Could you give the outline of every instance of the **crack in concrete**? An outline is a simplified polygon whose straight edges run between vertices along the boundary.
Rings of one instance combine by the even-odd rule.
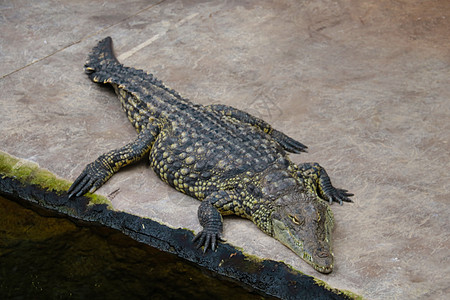
[[[144,42],[136,46],[130,50],[118,56],[119,61],[124,60],[129,57],[133,55],[140,50],[146,47],[164,35],[168,32],[168,30],[161,34],[157,34],[152,37]],[[190,15],[184,18],[178,22],[174,25],[174,28],[177,28],[185,23],[190,20],[196,17],[199,13],[198,12]]]
[[[45,56],[35,60],[21,67],[1,76],[0,79],[3,79],[18,72],[27,68],[48,58],[69,48],[84,41],[85,40],[90,38],[98,34],[107,30],[124,22],[156,6],[157,6],[166,1],[167,0],[163,0],[156,3],[152,4],[125,18],[117,22],[90,34],[88,34],[82,38],[67,45]]]

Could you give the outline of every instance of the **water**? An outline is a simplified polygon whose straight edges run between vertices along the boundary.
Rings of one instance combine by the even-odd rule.
[[[183,299],[268,299],[245,288],[235,283],[221,278],[215,278],[211,272],[203,270],[194,265],[171,254],[165,253],[137,242],[119,232],[103,227],[91,226],[82,226],[66,218],[60,218],[43,211],[38,212],[23,207],[15,202],[0,197],[0,299]]]

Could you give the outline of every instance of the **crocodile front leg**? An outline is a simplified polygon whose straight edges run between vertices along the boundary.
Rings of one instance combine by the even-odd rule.
[[[159,126],[151,124],[146,129],[141,131],[135,141],[128,144],[123,147],[106,153],[101,155],[93,162],[87,165],[83,171],[68,190],[69,198],[77,196],[78,197],[90,191],[94,192],[97,189],[102,185],[115,173],[122,167],[140,160],[149,152],[159,132]]]
[[[271,127],[272,126],[263,120],[256,117],[248,113],[230,106],[218,104],[213,105],[208,105],[207,107],[214,111],[223,115],[239,121],[256,127],[272,137],[273,139],[281,145],[283,149],[289,152],[295,153],[306,152],[307,146],[293,139],[281,132]]]
[[[348,202],[353,202],[349,197],[355,195],[346,191],[348,190],[335,188],[332,184],[330,179],[327,173],[324,168],[317,163],[305,163],[298,166],[298,170],[297,174],[303,180],[307,187],[314,192],[321,198],[327,201],[331,204],[333,201],[338,202],[341,206],[343,203],[343,201]]]
[[[219,209],[232,200],[229,195],[226,191],[219,191],[213,193],[207,197],[202,202],[198,210],[198,218],[203,230],[194,237],[193,242],[198,241],[197,246],[199,248],[204,245],[204,251],[205,253],[210,246],[214,252],[216,248],[216,244],[218,240],[223,241],[225,240],[221,237],[223,226],[223,220]]]

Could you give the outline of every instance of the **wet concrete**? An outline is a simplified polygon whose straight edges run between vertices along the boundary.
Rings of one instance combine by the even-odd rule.
[[[0,149],[16,156],[32,160],[63,177],[73,180],[87,164],[103,152],[119,147],[133,139],[135,135],[112,92],[91,83],[81,70],[86,56],[97,40],[109,35],[114,39],[116,52],[125,64],[149,71],[186,97],[201,104],[222,103],[235,106],[263,118],[275,127],[309,146],[309,154],[291,155],[295,162],[316,161],[325,166],[337,187],[344,187],[355,193],[355,203],[333,208],[337,224],[334,235],[336,266],[330,276],[319,274],[283,246],[257,229],[251,222],[237,218],[226,218],[224,232],[228,242],[258,256],[286,262],[295,268],[324,280],[334,287],[351,290],[371,299],[400,298],[418,299],[425,298],[444,299],[450,292],[449,236],[450,162],[450,4],[447,0],[433,1],[249,1],[245,2],[201,1],[111,1],[100,4],[83,1],[46,1],[5,1],[1,2],[0,87]],[[174,191],[158,180],[144,162],[120,171],[98,192],[109,197],[117,209],[154,219],[175,228],[201,229],[196,217],[198,202]]]

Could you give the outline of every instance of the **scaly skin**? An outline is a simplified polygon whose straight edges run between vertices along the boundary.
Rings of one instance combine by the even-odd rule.
[[[205,251],[209,248],[215,250],[222,234],[222,215],[235,214],[252,220],[261,230],[279,240],[320,272],[329,273],[333,267],[333,256],[331,244],[331,232],[333,225],[333,215],[326,201],[351,202],[348,191],[334,188],[324,169],[314,162],[296,166],[288,157],[286,151],[296,153],[304,152],[307,147],[273,128],[264,121],[232,107],[223,105],[212,105],[204,106],[192,103],[164,85],[150,74],[131,68],[125,67],[117,61],[112,51],[112,43],[109,37],[100,42],[92,51],[85,66],[85,71],[93,81],[112,85],[130,121],[139,133],[134,142],[102,155],[87,166],[68,191],[71,198],[96,190],[122,167],[149,155],[151,167],[162,180],[177,190],[202,201],[198,211],[199,222],[204,228],[194,239]]]

